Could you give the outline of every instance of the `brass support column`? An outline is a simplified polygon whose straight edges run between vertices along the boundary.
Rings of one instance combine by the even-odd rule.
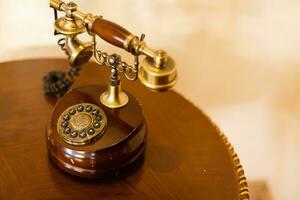
[[[102,94],[101,94],[100,98],[100,102],[107,107],[114,109],[116,108],[120,108],[124,106],[128,103],[129,99],[126,93],[124,93],[121,89],[121,81],[118,73],[117,66],[118,61],[116,60],[119,58],[110,58],[113,59],[108,61],[111,63],[115,63],[112,67],[111,71],[111,75],[110,80],[108,86],[108,90]]]

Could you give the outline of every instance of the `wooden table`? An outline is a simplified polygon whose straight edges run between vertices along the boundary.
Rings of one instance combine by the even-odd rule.
[[[91,200],[98,199],[189,199],[218,200],[249,199],[246,179],[238,158],[229,142],[206,115],[182,97],[173,91],[165,93],[153,93],[144,88],[138,81],[133,83],[123,80],[123,88],[136,96],[142,104],[148,127],[148,142],[143,165],[134,172],[125,177],[111,180],[87,180],[78,178],[65,174],[51,163],[47,156],[45,141],[45,125],[51,114],[53,103],[43,95],[42,78],[48,71],[55,69],[67,69],[67,64],[65,60],[53,59],[39,59],[4,63],[0,64],[0,196],[0,200],[15,199],[47,199],[52,200],[67,199],[78,200],[87,199]],[[108,69],[91,64],[85,65],[80,76],[73,87],[86,84],[107,84],[108,76]]]

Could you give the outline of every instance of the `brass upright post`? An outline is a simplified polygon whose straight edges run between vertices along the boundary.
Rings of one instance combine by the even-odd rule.
[[[108,90],[101,95],[100,98],[100,102],[107,107],[112,108],[120,108],[124,106],[128,103],[129,99],[126,93],[124,93],[121,89],[121,82],[117,68],[117,62],[118,62],[116,57],[112,57],[114,58],[110,58],[109,61],[113,66],[111,70],[111,75],[108,86]]]

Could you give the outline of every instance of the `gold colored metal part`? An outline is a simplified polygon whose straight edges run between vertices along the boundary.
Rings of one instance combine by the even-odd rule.
[[[107,123],[107,119],[105,114],[103,110],[98,106],[94,104],[84,103],[74,105],[65,110],[60,116],[57,123],[57,131],[64,141],[70,144],[75,145],[84,145],[89,143],[104,133]],[[82,107],[84,109],[78,109]]]
[[[126,39],[124,45],[124,49],[128,51],[129,51],[130,44],[132,47],[131,42],[134,41],[134,39],[137,39],[138,41],[138,37],[132,34],[130,34]]]
[[[82,33],[86,31],[86,28],[84,23],[83,20],[76,18],[73,17],[72,12],[73,14],[76,10],[77,12],[77,6],[75,3],[71,2],[70,1],[67,5],[62,2],[55,0],[52,4],[50,0],[50,5],[52,5],[57,9],[61,8],[62,5],[64,5],[65,16],[60,18],[56,20],[54,24],[55,28],[58,32],[63,34],[66,35],[73,35]]]
[[[92,122],[92,116],[88,115],[90,114],[82,113],[77,114],[79,113],[77,113],[72,119],[71,117],[70,124],[71,126],[75,128],[73,129],[80,130],[84,129],[90,126]]]
[[[54,24],[56,30],[61,33],[67,35],[78,34],[82,33],[86,31],[86,29],[82,21],[78,19],[64,17],[60,17],[62,18],[57,19]]]
[[[69,56],[69,61],[70,65],[75,66],[79,66],[88,62],[91,57],[93,54],[93,45],[90,41],[89,43],[84,43],[77,38],[76,36],[72,35],[67,35],[66,38],[66,51]]]
[[[142,54],[146,56],[140,67],[139,72],[139,78],[142,84],[143,84],[148,88],[153,91],[159,91],[159,92],[167,90],[175,85],[177,77],[177,73],[174,60],[168,56],[166,52],[162,50],[155,51],[148,47],[144,41],[139,41],[136,37],[131,37],[128,49],[132,54],[137,55]]]
[[[66,52],[69,56],[69,61],[70,65],[74,66],[78,66],[83,64],[89,61],[89,60],[93,54],[92,42],[85,43],[81,41],[77,38],[77,35],[86,32],[86,28],[85,23],[82,19],[76,18],[72,15],[77,11],[77,5],[71,1],[67,4],[57,0],[51,0],[49,5],[58,10],[65,10],[65,16],[60,18],[55,21],[54,25],[57,32],[66,35],[66,44],[65,48]],[[86,14],[84,19],[92,18],[92,14]]]
[[[156,54],[156,52],[155,51],[151,49],[147,46],[145,41],[140,41],[137,37],[133,37],[130,42],[128,47],[128,51],[132,53],[134,55],[141,55],[141,54],[151,58],[154,58]]]
[[[60,10],[61,11],[60,7],[63,3],[64,5],[64,2],[59,0],[50,0],[50,7],[55,8],[53,9]]]
[[[174,60],[170,57],[163,57],[154,59],[150,58],[145,58],[139,69],[139,78],[142,84],[143,84],[149,89],[153,91],[157,91],[159,92],[167,90],[175,85],[177,77],[177,74]]]
[[[119,85],[115,86],[114,86],[111,84],[108,85],[108,90],[101,95],[100,98],[100,102],[107,107],[114,109],[123,107],[124,106],[128,103],[129,99],[127,95],[127,94],[122,91],[121,90],[121,82]]]
[[[95,20],[93,15],[89,13],[83,13],[77,10],[77,6],[75,3],[71,2],[70,2],[66,4],[65,2],[58,0],[50,0],[50,7],[51,7],[59,11],[62,11],[66,13],[66,17],[67,16],[71,18],[74,18],[81,21],[86,25],[88,25],[89,30],[87,31],[90,31],[92,22]]]
[[[67,36],[66,47],[67,52],[69,55],[69,60],[72,65],[81,65],[88,61],[93,54],[97,63],[101,63],[97,56],[98,52],[96,49],[96,42],[92,30],[93,23],[98,17],[88,13],[83,13],[77,10],[77,6],[74,2],[65,3],[59,0],[50,0],[50,6],[57,10],[65,12],[65,16],[56,20],[55,27],[57,31],[66,35]],[[136,56],[136,69],[134,73],[138,73],[138,78],[140,79],[141,83],[151,90],[156,91],[164,91],[174,86],[177,78],[177,74],[174,60],[161,50],[155,51],[147,46],[145,42],[131,33],[126,39],[123,45],[124,49]],[[100,100],[102,104],[110,108],[119,108],[125,106],[128,101],[128,97],[125,93],[121,91],[120,79],[117,85],[115,81],[113,85],[110,81],[108,88],[108,91],[101,95]],[[86,31],[94,38],[92,43],[86,44],[83,43],[76,38],[76,35]],[[138,61],[137,56],[145,54],[146,57],[138,69]]]

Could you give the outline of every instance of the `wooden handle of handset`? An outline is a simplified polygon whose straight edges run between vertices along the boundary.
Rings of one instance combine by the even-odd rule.
[[[113,22],[106,20],[102,18],[98,18],[93,22],[92,27],[92,32],[99,36],[100,37],[104,40],[116,46],[124,49],[124,45],[126,41],[126,39],[132,34],[124,28],[117,24]]]

